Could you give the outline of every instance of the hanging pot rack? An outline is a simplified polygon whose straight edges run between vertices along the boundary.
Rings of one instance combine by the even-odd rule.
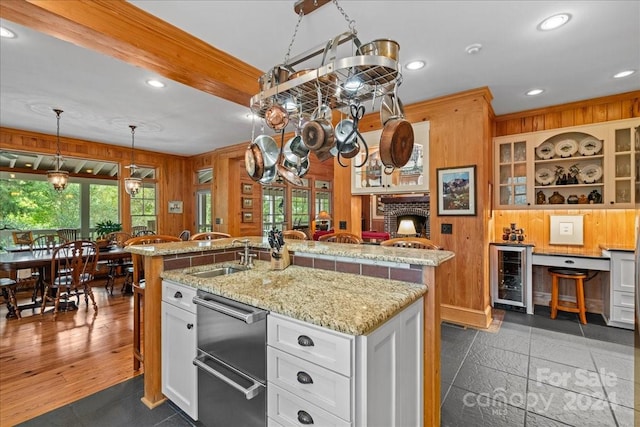
[[[301,165],[303,161],[309,162],[307,157],[298,159],[296,168],[283,167],[284,134],[286,123],[297,123],[296,136],[301,130],[302,123],[306,121],[305,128],[310,125],[309,121],[330,119],[330,111],[339,110],[342,115],[352,115],[353,128],[349,136],[356,134],[355,149],[347,142],[340,141],[338,145],[324,150],[327,141],[314,151],[321,162],[333,156],[338,156],[338,163],[344,167],[348,166],[340,161],[341,153],[346,159],[362,148],[366,151],[365,164],[368,156],[368,145],[357,129],[358,122],[364,113],[364,102],[371,101],[372,109],[375,108],[375,100],[389,94],[396,95],[398,86],[402,83],[401,67],[398,58],[399,45],[393,40],[375,40],[363,46],[356,34],[355,20],[351,20],[336,0],[331,0],[348,23],[349,30],[290,59],[291,49],[304,14],[304,7],[319,7],[318,0],[301,0],[295,4],[299,17],[283,63],[272,68],[259,79],[260,91],[251,98],[250,105],[253,115],[252,143],[246,150],[250,155],[257,119],[262,119],[272,129],[279,131],[282,140],[277,161],[267,178],[253,179],[264,185],[268,185],[280,175],[295,185],[301,185],[300,176],[307,171]],[[338,46],[348,42],[352,42],[351,56],[337,57]],[[294,68],[322,55],[319,68],[302,67],[298,71]],[[387,45],[387,49],[378,46],[379,42]],[[251,177],[251,168],[247,165],[247,171]]]

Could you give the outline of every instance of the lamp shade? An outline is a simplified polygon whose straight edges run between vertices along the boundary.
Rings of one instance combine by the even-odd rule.
[[[125,189],[126,193],[132,196],[135,196],[140,190],[142,186],[142,180],[141,178],[133,177],[128,177],[130,178],[125,178]]]
[[[402,219],[398,228],[397,233],[399,235],[416,235],[417,233],[415,226],[413,221],[409,219],[404,219],[403,221]]]
[[[323,221],[327,221],[331,220],[331,218],[330,214],[326,211],[323,210],[318,213],[315,219],[318,220]]]

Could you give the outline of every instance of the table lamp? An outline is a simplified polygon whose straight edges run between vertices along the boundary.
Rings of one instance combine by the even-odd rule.
[[[316,229],[324,231],[328,230],[328,223],[331,219],[331,217],[327,211],[323,210],[319,212],[315,218],[315,220],[321,222],[317,225]]]
[[[398,227],[397,231],[397,235],[402,236],[414,236],[418,233],[417,232],[413,221],[409,219],[403,219],[405,220],[401,220],[400,224]]]

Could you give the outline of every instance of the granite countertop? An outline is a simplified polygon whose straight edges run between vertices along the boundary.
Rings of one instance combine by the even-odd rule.
[[[293,252],[303,254],[325,255],[348,258],[395,262],[431,266],[437,266],[454,257],[454,252],[442,250],[431,250],[404,248],[386,247],[374,245],[363,245],[319,242],[315,241],[287,240],[286,244],[288,249]],[[260,236],[251,236],[249,237],[233,238],[199,241],[191,241],[130,246],[126,247],[125,250],[132,253],[148,256],[158,256],[190,253],[242,247],[238,240],[249,239],[251,248],[270,249],[267,239]]]
[[[428,290],[426,285],[295,266],[290,266],[284,270],[276,271],[270,270],[270,262],[256,261],[254,269],[211,278],[199,278],[188,273],[208,270],[215,266],[238,265],[237,263],[227,263],[164,271],[161,277],[192,287],[303,321],[352,335],[364,335],[375,329],[402,309],[418,299]]]

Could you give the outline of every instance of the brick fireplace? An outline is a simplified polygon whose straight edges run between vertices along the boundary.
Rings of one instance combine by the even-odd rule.
[[[417,230],[421,237],[430,238],[430,197],[427,195],[423,196],[393,197],[382,197],[381,201],[384,205],[384,231],[389,232],[392,238],[399,237],[397,234],[399,219],[412,219]]]

